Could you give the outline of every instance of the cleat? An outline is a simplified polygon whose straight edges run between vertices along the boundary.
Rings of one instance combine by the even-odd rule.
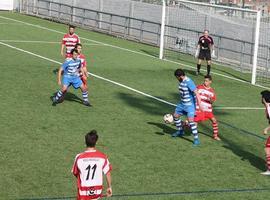
[[[56,96],[51,96],[50,98],[53,103],[52,102],[52,106],[56,106],[56,105],[58,102],[55,97]]]
[[[261,175],[270,175],[270,170],[268,170],[266,171],[261,173]]]
[[[195,147],[200,145],[200,143],[199,139],[194,139],[193,146]]]
[[[86,106],[91,107],[92,105],[88,102],[90,101],[83,101],[83,104]]]
[[[195,75],[196,73],[196,76],[198,76],[200,72],[196,71]]]
[[[213,139],[217,141],[221,141],[221,140],[218,136],[214,136]]]
[[[171,137],[182,137],[184,135],[184,131],[183,130],[179,130],[177,131],[171,135],[173,136]]]
[[[52,102],[56,104],[57,103],[59,102],[56,100],[56,97],[53,97],[52,100]]]

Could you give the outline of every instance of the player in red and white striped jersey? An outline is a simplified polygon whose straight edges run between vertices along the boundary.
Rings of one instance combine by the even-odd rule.
[[[265,90],[261,92],[262,98],[262,103],[264,104],[265,108],[266,117],[268,121],[268,126],[264,129],[263,133],[266,135],[270,129],[270,91],[266,90]],[[260,173],[263,175],[270,175],[270,135],[267,139],[265,146],[266,160],[267,171]]]
[[[71,53],[70,53],[72,49],[74,49],[76,44],[79,43],[80,43],[80,39],[79,39],[78,35],[75,34],[75,26],[71,25],[69,27],[69,33],[65,34],[62,40],[61,49],[61,55],[66,58],[70,58],[72,57]],[[66,47],[66,51],[64,55],[64,50]]]
[[[112,196],[111,180],[111,176],[110,171],[111,173],[112,168],[106,155],[103,153],[95,149],[95,146],[98,139],[97,131],[93,130],[85,135],[85,142],[87,147],[86,151],[81,153],[76,156],[72,170],[72,172],[77,178],[77,187],[78,191],[77,196],[77,200],[89,200],[98,199],[102,197],[103,183],[103,174],[107,175],[106,176],[107,186],[107,191],[105,196],[108,197]]]
[[[198,85],[197,88],[198,93],[201,99],[200,106],[200,110],[198,103],[196,106],[196,115],[194,121],[198,123],[199,122],[207,120],[209,120],[212,122],[213,132],[213,138],[216,140],[220,140],[219,136],[218,135],[218,124],[213,112],[212,104],[216,101],[216,96],[215,92],[213,88],[211,88],[212,78],[210,75],[206,75],[204,78],[204,82],[202,85]]]
[[[86,56],[85,58],[84,54],[82,54],[82,44],[78,43],[75,46],[75,47],[78,51],[79,55],[78,53],[78,57],[81,61],[81,65],[82,69],[81,79],[86,88],[87,88],[87,79],[89,76],[87,68]]]

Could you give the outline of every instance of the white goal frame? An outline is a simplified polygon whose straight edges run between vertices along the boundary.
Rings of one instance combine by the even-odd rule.
[[[252,73],[251,82],[254,86],[256,83],[256,76],[257,66],[258,54],[259,42],[260,32],[261,14],[261,10],[253,10],[249,9],[237,8],[227,6],[215,5],[206,3],[189,1],[187,0],[178,0],[178,2],[188,3],[198,5],[209,6],[218,8],[231,9],[239,11],[246,11],[254,13],[256,13],[256,26],[255,30],[254,47],[253,54]],[[162,59],[164,58],[164,38],[165,34],[166,18],[166,6],[167,0],[162,0],[162,4],[163,6],[162,10],[160,38],[160,49],[159,58]]]

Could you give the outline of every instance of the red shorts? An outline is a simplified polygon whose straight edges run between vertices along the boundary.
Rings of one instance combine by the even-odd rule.
[[[266,142],[265,147],[266,147],[270,148],[270,136],[269,136]]]
[[[208,112],[196,111],[195,117],[194,120],[195,122],[199,122],[208,120],[212,118],[214,118],[214,114],[212,112]]]

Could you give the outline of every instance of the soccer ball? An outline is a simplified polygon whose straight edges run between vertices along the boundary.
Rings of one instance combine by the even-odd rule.
[[[165,123],[170,124],[168,123],[173,123],[174,119],[173,121],[173,115],[171,114],[165,114],[163,118]]]

